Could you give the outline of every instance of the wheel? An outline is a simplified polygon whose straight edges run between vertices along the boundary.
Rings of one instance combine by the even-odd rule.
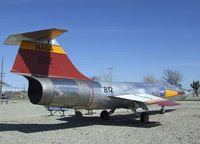
[[[145,123],[149,122],[149,114],[147,112],[143,112],[140,117],[140,121],[141,123]]]
[[[106,120],[110,119],[109,118],[109,115],[108,111],[104,110],[103,110],[100,115],[101,119]]]
[[[163,106],[160,111],[161,114],[164,114],[165,112],[165,108]]]
[[[82,113],[80,111],[76,111],[75,114],[76,117],[83,117]]]

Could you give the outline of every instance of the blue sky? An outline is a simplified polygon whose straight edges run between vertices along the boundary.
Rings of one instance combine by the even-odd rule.
[[[18,33],[50,28],[63,28],[70,31],[58,38],[58,42],[62,45],[68,55],[81,72],[88,76],[103,75],[106,71],[108,67],[114,67],[113,74],[115,81],[142,81],[144,75],[151,74],[155,75],[157,78],[161,78],[164,70],[168,69],[177,70],[183,73],[184,77],[183,86],[188,88],[191,81],[200,79],[200,63],[199,59],[200,51],[200,0],[33,0],[1,0],[0,5],[0,39],[1,43],[0,50],[0,57],[4,56],[5,60],[5,67],[6,77],[3,79],[9,84],[22,87],[28,83],[23,77],[10,73],[11,68],[17,52],[18,46],[7,46],[2,44],[8,35]]]

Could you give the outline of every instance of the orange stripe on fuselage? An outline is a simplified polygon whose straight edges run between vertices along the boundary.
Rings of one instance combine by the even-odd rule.
[[[65,53],[62,47],[55,45],[40,43],[36,43],[32,42],[22,41],[20,47],[20,49],[28,50],[37,51],[41,51],[51,53],[65,54]]]

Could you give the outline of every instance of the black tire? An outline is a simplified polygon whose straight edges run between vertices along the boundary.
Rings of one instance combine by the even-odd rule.
[[[79,118],[84,116],[82,114],[80,111],[76,111],[75,114],[75,116]]]
[[[103,110],[100,115],[101,119],[105,120],[109,120],[109,115],[108,111],[104,110]]]
[[[149,121],[149,114],[147,112],[143,112],[140,117],[140,122],[143,123],[148,123]]]

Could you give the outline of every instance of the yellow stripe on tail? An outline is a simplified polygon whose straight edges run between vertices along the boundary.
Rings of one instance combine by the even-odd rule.
[[[61,46],[53,45],[49,44],[37,43],[32,42],[22,41],[20,47],[20,49],[30,50],[35,51],[39,51],[48,52],[61,54],[65,54],[65,52]]]

